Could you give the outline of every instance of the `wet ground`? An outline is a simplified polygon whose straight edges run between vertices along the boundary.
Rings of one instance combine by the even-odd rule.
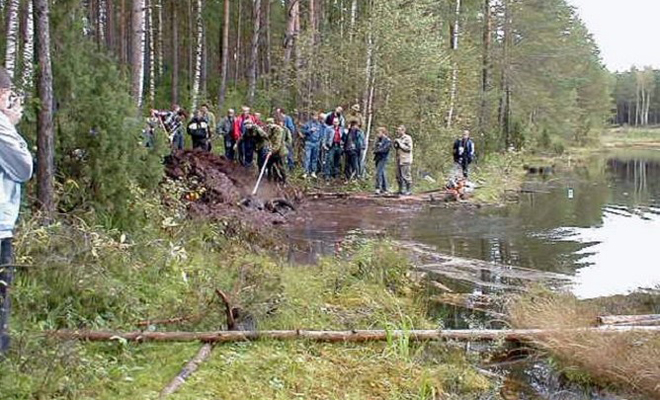
[[[340,244],[341,238],[356,230],[369,232],[386,231],[390,237],[436,248],[440,253],[542,271],[567,274],[573,277],[572,289],[579,297],[587,298],[627,293],[639,288],[650,288],[660,285],[660,269],[655,261],[660,252],[656,244],[660,225],[660,150],[617,150],[577,161],[568,168],[543,174],[530,174],[521,193],[516,195],[517,201],[497,207],[405,205],[380,207],[375,205],[353,204],[347,201],[326,201],[308,204],[313,217],[298,221],[288,228],[292,241],[307,244],[308,250],[291,255],[298,262],[312,262],[318,254],[331,254]]]

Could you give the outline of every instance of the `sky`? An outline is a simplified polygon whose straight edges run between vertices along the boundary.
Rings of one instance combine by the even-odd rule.
[[[605,64],[611,71],[626,70],[635,65],[639,67],[650,65],[660,69],[660,24],[657,19],[660,14],[660,0],[568,0],[569,3],[576,7],[581,18],[595,38],[601,51],[601,55]]]

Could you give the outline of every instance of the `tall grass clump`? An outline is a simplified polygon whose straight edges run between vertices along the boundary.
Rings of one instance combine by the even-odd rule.
[[[597,321],[598,309],[580,301],[570,294],[535,293],[523,296],[513,303],[509,311],[512,324],[517,328],[528,328],[549,329],[548,333],[537,339],[537,344],[546,349],[555,356],[566,369],[568,376],[577,371],[586,372],[594,383],[606,386],[614,386],[621,390],[644,394],[653,398],[660,398],[660,336],[656,333],[646,333],[604,334],[600,332],[577,331],[576,328],[584,328],[595,325]]]

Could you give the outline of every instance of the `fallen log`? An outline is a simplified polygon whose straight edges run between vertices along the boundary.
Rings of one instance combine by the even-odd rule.
[[[532,340],[554,334],[580,334],[591,333],[610,334],[643,333],[660,334],[660,326],[627,327],[607,326],[601,327],[570,329],[532,329],[510,330],[415,330],[409,331],[395,330],[391,331],[383,330],[323,331],[290,330],[278,331],[228,331],[206,332],[118,332],[75,330],[65,330],[51,331],[44,333],[49,337],[62,340],[108,341],[119,340],[141,342],[184,342],[199,341],[207,343],[220,343],[265,340],[287,341],[292,340],[306,340],[318,342],[340,343],[349,342],[355,343],[385,341],[394,339],[407,338],[412,341],[452,340],[465,341],[491,341],[495,340],[516,341]]]
[[[160,397],[164,398],[176,392],[185,382],[198,368],[201,364],[207,360],[210,355],[214,345],[210,343],[205,343],[200,349],[193,359],[190,360],[180,372],[161,392]]]
[[[638,324],[642,325],[647,324],[656,324],[660,323],[660,314],[653,314],[649,315],[614,315],[602,316],[598,317],[599,323],[603,325],[611,325],[634,324]]]

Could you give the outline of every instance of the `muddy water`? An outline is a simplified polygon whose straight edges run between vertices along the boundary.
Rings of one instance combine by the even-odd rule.
[[[543,175],[530,175],[516,201],[501,207],[400,207],[354,206],[342,201],[312,205],[314,218],[296,223],[288,229],[293,241],[309,243],[310,250],[294,256],[299,261],[311,261],[315,255],[332,253],[341,243],[341,238],[354,230],[370,231],[384,230],[393,237],[436,247],[439,251],[453,255],[533,269],[568,274],[574,277],[572,289],[578,296],[586,298],[625,293],[636,289],[660,286],[660,275],[658,238],[660,233],[660,151],[627,150],[601,154],[588,159],[575,161],[571,167]]]

